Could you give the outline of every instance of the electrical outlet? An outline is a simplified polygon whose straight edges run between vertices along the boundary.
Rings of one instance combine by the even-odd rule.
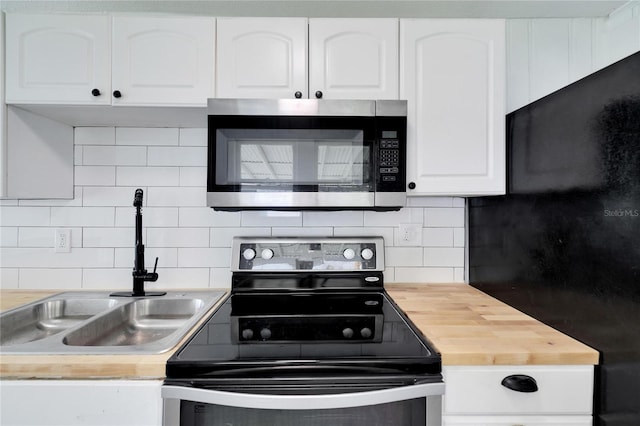
[[[71,229],[65,228],[55,228],[54,247],[54,251],[58,253],[66,253],[71,251]]]
[[[400,224],[398,232],[398,246],[422,246],[422,226],[419,224]]]

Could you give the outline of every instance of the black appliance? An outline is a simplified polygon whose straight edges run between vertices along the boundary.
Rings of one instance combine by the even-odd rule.
[[[162,388],[164,404],[164,424],[187,426],[199,425],[220,426],[243,424],[311,426],[329,424],[336,426],[355,426],[375,424],[381,426],[441,426],[442,396],[444,392],[440,354],[388,297],[383,286],[384,251],[382,238],[358,238],[264,239],[234,238],[232,252],[233,273],[231,294],[184,346],[167,361],[167,377]]]
[[[326,210],[365,209],[382,211],[397,210],[406,205],[406,144],[407,102],[403,100],[328,100],[306,99],[208,99],[208,164],[207,205],[217,210]]]
[[[469,218],[469,271],[471,284],[598,350],[601,363],[595,370],[594,424],[600,426],[640,426],[640,51],[507,116],[508,191],[506,196],[470,198],[468,202]]]

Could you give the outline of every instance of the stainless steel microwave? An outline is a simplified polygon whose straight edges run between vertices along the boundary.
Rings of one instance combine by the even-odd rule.
[[[406,135],[407,101],[393,100],[241,99],[208,99],[208,145],[207,204],[217,210],[397,210],[406,205]]]

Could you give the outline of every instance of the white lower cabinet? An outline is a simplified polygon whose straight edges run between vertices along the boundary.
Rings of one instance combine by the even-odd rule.
[[[0,385],[0,424],[8,426],[48,426],[52,425],[79,426],[162,426],[162,417],[161,380],[1,380]]]
[[[528,426],[561,425],[587,426],[592,424],[593,379],[594,370],[592,365],[583,365],[559,366],[452,366],[443,368],[443,374],[447,389],[443,403],[443,426],[473,425],[478,426]],[[509,376],[525,377],[525,381],[529,384],[534,380],[538,390],[534,392],[524,392],[510,389],[501,383]]]

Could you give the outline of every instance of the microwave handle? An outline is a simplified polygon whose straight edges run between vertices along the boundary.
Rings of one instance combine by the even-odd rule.
[[[314,409],[337,409],[382,404],[444,394],[445,386],[443,382],[396,387],[387,389],[352,393],[311,395],[279,395],[251,394],[221,391],[187,387],[166,385],[162,387],[161,393],[163,400],[187,400],[200,403],[244,408],[261,409],[299,410]]]

